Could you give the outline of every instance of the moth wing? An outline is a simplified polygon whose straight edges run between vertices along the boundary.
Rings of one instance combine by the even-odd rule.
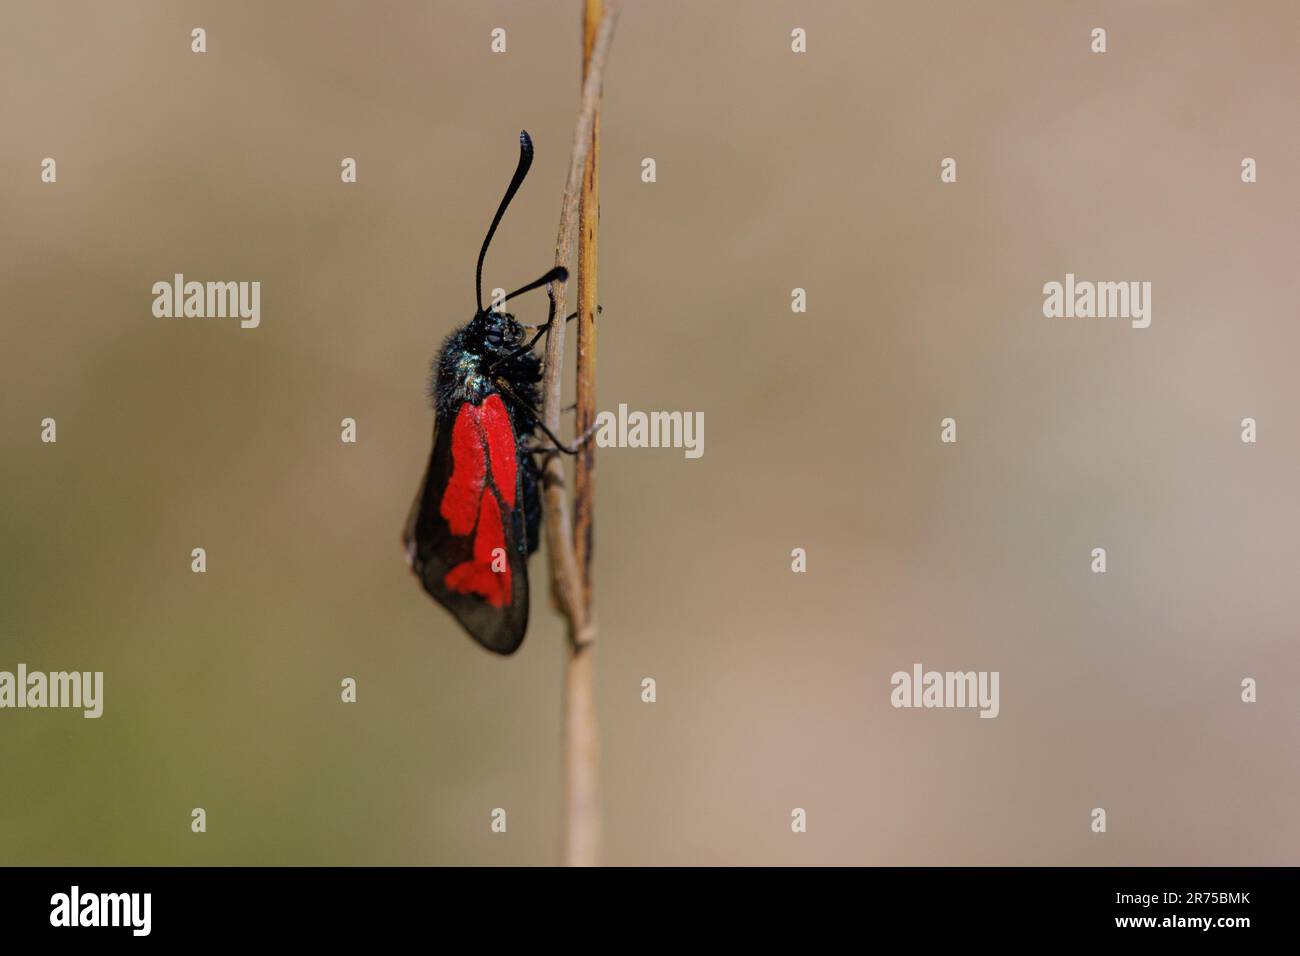
[[[479,406],[464,404],[456,416],[440,415],[436,421],[430,458],[423,480],[409,511],[403,539],[408,561],[426,592],[452,613],[472,637],[486,648],[500,654],[512,654],[522,643],[528,620],[527,548],[522,483],[514,434],[508,414],[498,395],[492,394]]]

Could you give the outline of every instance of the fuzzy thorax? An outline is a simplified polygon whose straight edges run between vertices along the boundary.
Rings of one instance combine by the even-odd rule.
[[[455,331],[444,342],[435,364],[432,394],[435,410],[441,414],[452,414],[466,401],[479,405],[491,393],[500,392],[516,421],[527,412],[518,400],[536,406],[536,384],[541,378],[540,359],[530,350],[517,352],[525,343],[525,329],[513,316],[504,312],[487,311],[476,314],[466,325]],[[509,390],[498,387],[503,380]]]

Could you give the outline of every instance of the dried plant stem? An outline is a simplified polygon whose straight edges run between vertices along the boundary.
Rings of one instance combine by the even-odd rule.
[[[545,525],[553,593],[568,626],[570,653],[566,668],[564,710],[564,862],[568,865],[595,865],[599,859],[600,823],[599,784],[599,743],[595,708],[594,625],[591,594],[592,457],[590,448],[584,448],[576,465],[575,493],[576,529],[572,524],[563,466],[557,454],[548,458],[544,475]],[[576,232],[580,233],[578,265],[579,307],[579,347],[577,377],[577,435],[594,421],[596,253],[595,246],[598,209],[598,109],[605,66],[622,0],[584,0],[583,88],[570,165],[563,198],[556,247],[556,265],[568,265]],[[559,434],[565,330],[563,321],[556,323],[547,337],[543,391],[543,417],[548,428]],[[566,284],[553,282],[550,290],[555,316],[566,315]]]
[[[597,307],[599,204],[600,118],[598,109],[594,116],[589,152],[586,158],[579,212],[578,267],[578,307],[576,362],[576,410],[575,433],[583,436],[595,423],[595,377],[597,337],[596,319]],[[576,558],[582,577],[584,609],[589,620],[593,617],[592,562],[593,552],[593,519],[595,443],[588,441],[575,458],[574,483],[574,539]],[[603,0],[586,0],[584,39],[585,52],[584,75],[588,65],[603,7]]]

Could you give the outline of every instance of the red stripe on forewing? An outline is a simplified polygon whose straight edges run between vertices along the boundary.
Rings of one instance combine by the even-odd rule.
[[[466,401],[461,407],[454,422],[451,443],[453,469],[440,504],[440,514],[447,522],[452,535],[467,536],[473,531],[478,513],[486,475],[486,462],[479,408]]]
[[[515,503],[517,467],[515,437],[508,413],[499,395],[491,394],[483,403],[480,414],[480,425],[486,438],[493,480],[501,498],[507,508],[513,508]]]
[[[517,467],[514,433],[507,410],[499,396],[492,394],[478,407],[466,401],[458,411],[451,437],[452,470],[440,504],[440,512],[453,536],[464,537],[474,533],[473,557],[449,570],[444,577],[445,587],[458,593],[480,595],[491,606],[501,608],[512,601],[512,573],[507,560],[501,571],[493,571],[493,552],[499,549],[504,557],[508,553],[502,517],[502,504],[508,511],[513,509],[516,501]],[[495,493],[485,485],[490,464]]]
[[[460,593],[481,595],[491,606],[499,608],[510,603],[512,596],[511,584],[512,580],[509,562],[505,561],[502,572],[494,571],[492,567],[493,551],[501,548],[504,556],[506,546],[499,504],[494,495],[489,492],[482,494],[472,560],[464,562],[451,569],[443,580],[449,589]]]

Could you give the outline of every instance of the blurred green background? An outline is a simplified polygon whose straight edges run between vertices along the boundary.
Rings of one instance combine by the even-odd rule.
[[[706,453],[609,449],[598,454],[597,553],[607,862],[630,863],[1297,864],[1300,503],[1298,407],[1296,4],[631,2],[614,41],[604,109],[599,407],[704,411]],[[547,606],[544,560],[534,560],[534,619],[521,652],[503,660],[476,647],[410,578],[397,539],[429,450],[428,362],[444,335],[471,315],[474,255],[528,128],[538,145],[535,167],[496,238],[484,284],[514,288],[549,266],[579,90],[579,3],[9,3],[0,10],[0,267],[6,304],[0,336],[0,669],[104,670],[106,712],[0,711],[0,864],[545,864],[559,859],[561,630]],[[1001,717],[891,709],[888,677],[918,660],[928,668],[1001,671]],[[1070,271],[1082,278],[1152,281],[1154,323],[1043,319],[1041,285]],[[151,283],[172,277],[262,282],[262,327],[151,317]],[[939,444],[939,419],[957,417],[959,445]],[[1087,572],[1092,547],[1108,547],[1109,574]],[[1239,443],[1239,420],[1258,418],[1259,445]],[[1109,834],[1089,833],[1091,807],[1108,808]],[[1239,703],[1243,676],[1260,680],[1259,703]],[[1239,183],[1241,157],[1259,160],[1259,183]],[[1110,53],[1087,52],[1096,25],[1108,28]],[[358,159],[359,183],[340,184],[341,158]],[[958,183],[938,183],[944,156],[958,158]],[[339,702],[342,677],[358,679],[358,704]],[[359,422],[359,444],[339,443],[343,417]],[[791,548],[808,549],[808,574],[790,573]],[[508,809],[508,834],[490,833],[491,808]],[[490,54],[489,31],[507,28],[508,53]],[[544,296],[520,303],[522,319],[542,319]],[[58,444],[38,440],[43,417],[58,419]],[[808,54],[789,52],[793,27],[808,30]],[[808,289],[808,314],[789,311],[793,287]],[[808,833],[789,832],[794,806],[808,809]],[[58,160],[58,184],[38,180],[45,156]],[[208,53],[189,52],[194,26],[207,29]],[[209,832],[190,833],[190,808],[202,806]],[[640,182],[641,158],[657,159],[658,182]],[[208,573],[190,573],[195,546],[207,548]],[[640,702],[645,676],[658,680],[658,703]]]

